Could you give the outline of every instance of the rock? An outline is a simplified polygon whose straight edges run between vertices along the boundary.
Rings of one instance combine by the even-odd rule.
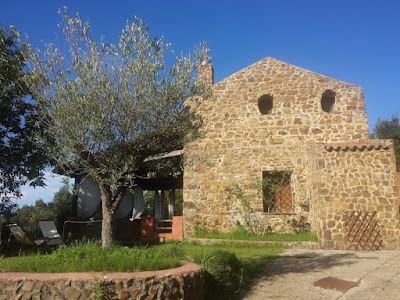
[[[34,286],[33,282],[31,281],[27,281],[23,284],[22,289],[22,290],[24,293],[31,292],[33,290]]]
[[[67,299],[79,299],[79,298],[81,295],[81,291],[73,287],[67,286],[64,291],[64,294]]]
[[[130,293],[126,291],[121,291],[119,294],[119,300],[126,300],[130,298]]]

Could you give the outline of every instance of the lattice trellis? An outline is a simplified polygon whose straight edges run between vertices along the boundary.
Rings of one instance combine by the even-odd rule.
[[[284,213],[293,213],[293,206],[291,186],[291,173],[288,171],[271,171],[269,172],[263,172],[263,182],[264,186],[263,190],[264,210],[265,212]]]
[[[344,216],[345,226],[347,234],[347,240],[349,244],[349,250],[372,250],[370,251],[380,250],[382,246],[382,238],[380,232],[380,228],[376,216],[377,212],[375,211],[372,212],[368,211],[357,211],[353,210],[351,211],[345,211]]]

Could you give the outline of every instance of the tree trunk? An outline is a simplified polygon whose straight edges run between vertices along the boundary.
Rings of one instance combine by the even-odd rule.
[[[108,208],[106,204],[102,201],[102,212],[103,216],[102,225],[102,246],[105,247],[109,247],[111,246],[113,241],[114,241],[114,231],[115,227],[114,220],[114,215],[111,209]]]
[[[114,234],[114,216],[115,212],[113,211],[111,203],[112,201],[112,195],[110,190],[108,186],[100,185],[101,196],[102,208],[102,231],[101,235],[102,241],[102,247],[108,247],[112,245]]]
[[[102,214],[103,218],[102,223],[102,247],[110,247],[114,241],[115,223],[116,223],[115,218],[116,213],[117,209],[123,198],[126,193],[127,189],[126,187],[120,187],[117,191],[113,202],[113,196],[111,192],[110,186],[102,184],[99,185],[100,188],[102,207]]]

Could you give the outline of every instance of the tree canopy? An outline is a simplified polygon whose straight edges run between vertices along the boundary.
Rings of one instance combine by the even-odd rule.
[[[400,121],[398,115],[393,115],[390,120],[382,119],[384,120],[378,119],[378,120],[373,130],[374,136],[380,139],[394,139],[394,145],[396,157],[396,162],[397,170],[400,171]]]
[[[67,47],[67,53],[49,43],[45,51],[33,50],[29,43],[26,43],[26,57],[30,59],[30,73],[28,83],[38,105],[39,121],[45,132],[36,136],[38,143],[44,146],[54,161],[68,173],[80,172],[92,178],[99,184],[102,201],[103,227],[102,236],[104,247],[112,242],[113,222],[116,210],[127,190],[136,184],[137,172],[144,164],[145,158],[183,148],[184,143],[200,136],[201,119],[197,111],[198,104],[210,94],[210,89],[205,82],[196,79],[194,73],[197,67],[207,56],[208,50],[203,42],[192,54],[175,56],[170,44],[164,42],[163,38],[152,38],[148,26],[138,17],[134,22],[127,21],[126,26],[119,35],[119,41],[117,45],[107,43],[102,39],[96,41],[91,34],[90,23],[82,21],[79,14],[72,18],[62,9],[64,21],[61,25]]]
[[[44,185],[43,178],[44,174],[43,169],[46,162],[46,156],[44,150],[40,148],[33,142],[31,138],[35,129],[36,107],[26,96],[29,95],[29,90],[23,80],[25,73],[24,74],[25,61],[17,41],[20,33],[12,27],[8,29],[0,26],[0,197],[5,204],[11,196],[17,198],[21,196],[20,189],[21,186],[28,183],[32,186]]]

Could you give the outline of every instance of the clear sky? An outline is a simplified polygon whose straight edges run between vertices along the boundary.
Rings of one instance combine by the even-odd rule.
[[[235,1],[201,1],[189,0],[183,1],[167,0],[154,1],[116,0],[111,1],[93,0],[0,0],[0,24],[4,26],[15,25],[21,32],[28,33],[33,44],[40,47],[42,40],[46,42],[56,42],[61,36],[56,25],[62,20],[57,13],[58,8],[67,5],[71,14],[79,11],[83,18],[91,22],[93,34],[97,36],[103,35],[107,41],[115,42],[127,19],[133,20],[135,14],[147,22],[153,35],[163,35],[168,42],[172,42],[174,50],[187,52],[195,44],[204,40],[209,44],[215,72],[215,80],[218,81],[251,64],[266,57],[270,56],[315,72],[363,87],[370,128],[375,124],[378,118],[390,118],[391,114],[400,113],[399,96],[397,92],[400,82],[400,0],[343,0],[327,1],[315,0]]]

